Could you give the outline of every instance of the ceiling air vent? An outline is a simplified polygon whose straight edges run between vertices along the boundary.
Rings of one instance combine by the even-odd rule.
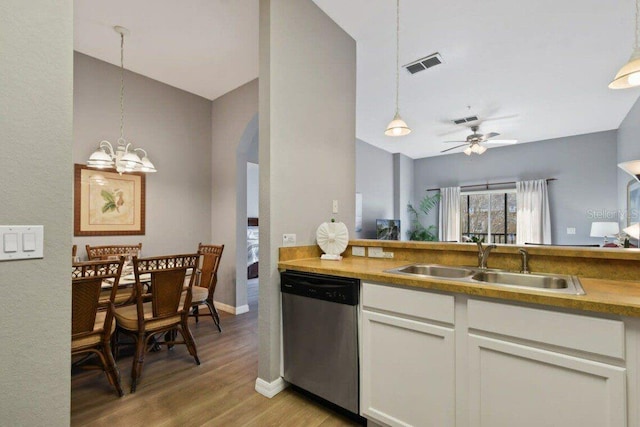
[[[473,116],[464,117],[464,118],[454,119],[451,121],[455,124],[462,124],[479,120],[477,116],[473,115]]]
[[[430,55],[421,59],[412,62],[404,66],[410,74],[415,74],[419,72],[435,66],[440,64],[443,62],[440,54],[436,52],[436,53]]]

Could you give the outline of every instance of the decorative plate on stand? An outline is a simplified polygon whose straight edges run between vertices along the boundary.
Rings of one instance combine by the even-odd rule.
[[[349,238],[348,234],[348,230],[345,224],[341,222],[325,222],[319,226],[316,232],[316,237],[317,243],[324,253],[321,258],[323,259],[336,260],[340,260],[343,258],[339,255],[347,248]]]

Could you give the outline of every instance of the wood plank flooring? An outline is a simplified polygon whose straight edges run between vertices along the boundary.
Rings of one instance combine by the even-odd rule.
[[[191,329],[196,341],[201,365],[197,366],[183,344],[169,351],[165,348],[155,353],[147,353],[141,379],[134,394],[129,393],[132,356],[124,357],[117,361],[126,395],[119,399],[102,371],[73,369],[72,373],[71,396],[71,426],[78,426],[320,426],[325,427],[358,425],[350,420],[289,389],[283,391],[270,400],[254,391],[258,362],[258,284],[254,278],[248,287],[250,312],[236,316],[220,312],[223,333],[218,333],[210,317],[202,317],[198,325],[192,320]]]

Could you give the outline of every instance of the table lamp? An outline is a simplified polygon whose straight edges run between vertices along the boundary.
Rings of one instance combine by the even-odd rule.
[[[619,226],[617,222],[593,222],[591,228],[590,237],[600,237],[604,238],[604,245],[608,244],[607,236],[611,236],[615,235],[619,233]]]
[[[632,238],[637,239],[640,243],[640,223],[635,223],[623,229],[624,232]]]

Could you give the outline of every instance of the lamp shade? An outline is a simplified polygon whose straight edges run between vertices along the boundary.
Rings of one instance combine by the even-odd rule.
[[[617,222],[593,222],[591,228],[590,237],[604,237],[611,236],[615,235],[619,233],[619,226]]]
[[[640,240],[640,223],[635,223],[623,229],[624,232],[631,237]]]
[[[609,85],[608,87],[612,89],[622,89],[640,86],[640,49],[635,48],[628,62],[619,70],[614,79]]]
[[[390,122],[385,131],[385,135],[390,136],[403,136],[409,134],[411,130],[406,123],[400,116],[397,111],[392,121]]]
[[[627,173],[632,176],[637,180],[640,181],[640,160],[632,160],[634,161],[629,161],[621,163],[618,164],[618,167],[625,171]]]

